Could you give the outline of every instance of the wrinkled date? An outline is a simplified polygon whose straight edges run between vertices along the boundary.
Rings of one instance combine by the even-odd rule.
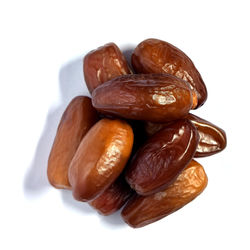
[[[103,193],[93,200],[89,202],[90,205],[97,210],[100,214],[105,215],[109,215],[115,212],[121,208],[126,202],[128,199],[133,193],[132,189],[130,187],[127,183],[124,178],[124,176],[120,176],[111,186],[106,189]]]
[[[206,188],[207,184],[207,177],[205,172],[203,168],[200,164],[193,160],[189,164],[184,170],[178,177],[174,183],[166,189],[162,191],[149,196],[145,196],[135,195],[131,198],[122,211],[122,216],[125,222],[131,226],[136,228],[141,227],[159,220],[176,211],[194,199]]]
[[[71,188],[70,184],[68,180],[68,169],[71,161],[83,137],[93,125],[97,122],[98,118],[96,110],[92,106],[90,97],[78,96],[73,99],[68,106],[63,115],[57,130],[57,133],[49,156],[47,173],[49,182],[56,188],[62,188],[69,189]]]
[[[171,74],[188,82],[196,92],[198,99],[198,104],[197,108],[205,102],[207,98],[207,92],[206,87],[203,81],[201,76],[194,65],[190,58],[183,52],[174,46],[167,42],[156,39],[147,39],[140,43],[135,49],[132,55],[132,65],[136,73],[166,73]]]
[[[112,184],[122,171],[126,164],[131,152],[133,144],[133,131],[129,124],[124,121],[116,120],[102,119],[94,125],[82,140],[71,162],[69,169],[69,181],[72,187],[74,198],[81,201],[88,201],[94,199]]]
[[[124,56],[118,47],[113,43],[109,43],[92,51],[87,54],[84,59],[84,66],[83,68],[85,80],[90,93],[98,86],[103,83],[118,76],[122,75],[131,74],[131,70],[129,68]]]
[[[137,193],[143,195],[148,195],[162,190],[171,184],[178,176],[191,160],[196,150],[199,137],[196,129],[189,120],[180,120],[171,124],[160,131],[150,138],[139,150],[133,159],[126,172],[126,180]]]
[[[129,119],[153,121],[156,122],[162,122],[177,119],[187,115],[193,104],[193,93],[189,86],[185,81],[168,74],[140,74],[136,75],[129,75],[118,77],[101,85],[94,90],[92,94],[92,102],[94,107],[100,112],[104,114],[114,115]]]
[[[227,143],[226,134],[224,130],[215,125],[210,122],[203,119],[190,113],[185,117],[185,118],[190,120],[195,126],[196,127],[199,134],[199,142],[194,157],[204,157],[212,155],[222,151],[226,146]],[[145,129],[147,136],[151,136],[162,129],[163,128],[169,125],[169,123],[159,123],[145,122]]]

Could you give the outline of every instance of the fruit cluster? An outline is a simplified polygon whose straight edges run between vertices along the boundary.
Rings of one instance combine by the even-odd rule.
[[[169,43],[156,39],[148,39],[138,44],[131,57],[132,71],[121,51],[114,43],[110,43],[88,53],[83,60],[83,71],[86,83],[92,97],[80,96],[76,97],[70,102],[61,119],[49,158],[47,172],[49,181],[55,188],[71,189],[75,199],[80,201],[87,202],[99,212],[104,215],[108,215],[118,210],[124,205],[121,214],[125,222],[133,227],[141,227],[160,219],[181,208],[200,194],[205,188],[207,184],[207,176],[202,166],[192,158],[212,155],[221,151],[226,147],[226,134],[222,129],[213,124],[190,113],[190,109],[196,109],[205,103],[207,96],[207,90],[201,76],[188,56],[180,50]]]

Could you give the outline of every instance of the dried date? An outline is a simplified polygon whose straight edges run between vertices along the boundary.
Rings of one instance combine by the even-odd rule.
[[[117,116],[129,119],[153,121],[156,122],[163,122],[178,119],[186,115],[187,115],[193,104],[195,97],[188,84],[184,81],[174,76],[167,74],[139,74],[137,75],[131,75],[121,76],[111,80],[101,85],[94,90],[92,94],[92,102],[94,107],[100,112],[104,114]]]
[[[189,164],[178,177],[174,183],[163,191],[154,194],[149,196],[134,195],[129,201],[126,205],[122,211],[122,216],[125,222],[131,226],[135,228],[142,227],[149,224],[161,219],[176,211],[184,206],[194,199],[206,188],[207,184],[207,177],[205,172],[203,168],[200,164],[193,160]]]
[[[177,177],[192,159],[197,147],[199,137],[196,129],[189,120],[183,119],[184,120],[179,120],[171,124],[160,131],[153,136],[141,147],[132,160],[126,171],[126,180],[137,193],[143,195],[149,195],[162,190],[174,182]]]
[[[140,43],[135,49],[132,55],[132,65],[136,73],[166,73],[171,74],[188,82],[196,92],[198,100],[198,104],[197,108],[202,105],[206,101],[207,97],[207,90],[202,78],[200,74],[191,60],[186,54],[179,49],[167,42],[157,39],[147,39]]]
[[[70,184],[68,180],[68,169],[71,161],[81,141],[84,136],[88,131],[98,120],[98,116],[96,111],[93,107],[91,103],[91,99],[89,97],[79,96],[73,99],[68,106],[64,112],[58,127],[57,132],[50,154],[48,161],[47,175],[49,181],[54,187],[58,188],[69,189],[71,188]]]
[[[105,45],[96,49],[96,50],[91,51],[85,56],[84,61],[83,68],[85,80],[90,93],[98,86],[103,83],[109,80],[121,75],[131,74],[132,73],[128,65],[124,56],[115,43],[109,43]]]
[[[204,157],[212,155],[222,151],[226,146],[227,145],[227,141],[226,134],[224,130],[208,121],[201,118],[190,113],[185,117],[185,118],[190,120],[195,126],[196,127],[199,134],[199,142],[194,157]],[[162,129],[163,128],[169,125],[169,123],[159,123],[145,122],[145,129],[147,136],[151,136]]]
[[[82,201],[88,201],[93,199],[99,195],[111,185],[120,174],[128,161],[133,145],[133,131],[129,124],[124,121],[116,120],[102,119],[93,126],[83,139],[80,144],[71,162],[69,169],[69,181],[72,187],[74,199]]]

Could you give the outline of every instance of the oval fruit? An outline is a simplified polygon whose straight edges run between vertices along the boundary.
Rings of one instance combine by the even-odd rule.
[[[140,74],[136,75],[128,75],[115,78],[101,85],[94,90],[92,97],[93,106],[100,112],[104,114],[113,115],[129,119],[153,121],[156,122],[163,122],[180,118],[187,115],[193,104],[193,94],[188,84],[184,81],[171,75],[165,74]]]
[[[185,117],[185,118],[189,119],[195,126],[199,134],[199,142],[194,157],[204,157],[212,155],[222,151],[226,146],[227,144],[227,140],[225,131],[217,126],[208,121],[201,118],[190,113]],[[161,123],[145,122],[145,129],[147,136],[151,136],[162,129],[163,128],[169,125],[169,123]]]
[[[198,99],[198,104],[197,108],[202,105],[206,101],[207,97],[207,90],[205,85],[200,74],[191,60],[186,54],[179,49],[169,43],[161,40],[155,39],[147,39],[140,43],[135,49],[132,55],[132,65],[136,73],[167,73],[175,76],[189,82],[192,87],[196,92]]]
[[[94,50],[89,52],[84,58],[84,64],[83,68],[85,80],[90,93],[98,86],[103,83],[111,79],[121,75],[131,74],[132,73],[128,65],[124,56],[115,43],[109,43],[105,45]]]
[[[178,177],[177,179],[173,184],[163,191],[154,194],[149,196],[145,196],[135,195],[131,198],[122,211],[122,216],[125,222],[131,226],[135,228],[142,227],[149,224],[161,219],[176,211],[184,206],[194,199],[206,188],[208,180],[205,172],[203,168],[200,164],[193,160],[189,164]]]
[[[47,175],[49,181],[54,187],[59,188],[69,189],[71,188],[70,184],[68,180],[68,169],[71,161],[82,139],[89,129],[97,122],[98,118],[97,112],[93,107],[91,103],[91,98],[83,96],[78,96],[73,99],[68,106],[63,114],[57,130],[57,131],[48,161]]]
[[[74,199],[82,201],[88,201],[94,199],[112,184],[122,171],[126,164],[131,152],[133,144],[133,133],[132,129],[125,121],[117,120],[102,119],[93,126],[83,139],[80,144],[71,162],[69,170],[69,181],[72,186]]]
[[[226,146],[227,144],[227,140],[225,131],[217,126],[208,121],[201,118],[192,114],[189,114],[185,117],[188,119],[195,125],[199,134],[199,142],[196,150],[195,157],[203,157],[212,155],[222,151]]]
[[[190,121],[183,119],[184,120],[179,120],[171,124],[160,131],[150,138],[148,140],[138,151],[129,165],[125,175],[127,181],[136,192],[141,195],[149,195],[164,189],[175,181],[178,176],[191,160],[192,159],[197,147],[199,137],[196,129]]]
[[[117,180],[95,199],[89,202],[90,205],[97,210],[100,214],[105,215],[109,215],[115,212],[121,208],[126,202],[129,198],[133,192],[129,185],[127,183],[124,178],[124,176],[120,176]]]

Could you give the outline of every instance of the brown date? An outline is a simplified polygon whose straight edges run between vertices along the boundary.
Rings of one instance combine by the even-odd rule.
[[[195,126],[196,127],[199,134],[199,142],[194,157],[203,157],[212,155],[222,151],[226,146],[227,142],[226,134],[224,130],[215,125],[210,122],[203,119],[190,113],[185,117],[185,118],[189,119]],[[146,135],[151,136],[163,128],[169,125],[169,123],[157,123],[147,122],[146,121],[145,126]]]
[[[192,114],[189,114],[185,117],[188,119],[195,125],[199,134],[199,142],[196,150],[195,157],[202,157],[209,156],[222,151],[225,148],[227,144],[227,140],[225,131],[217,126],[208,121],[201,118]]]
[[[68,171],[69,165],[83,137],[92,126],[97,122],[98,118],[97,112],[93,107],[91,103],[91,99],[89,97],[79,96],[73,99],[68,106],[63,114],[57,130],[57,132],[50,154],[48,161],[47,175],[49,181],[54,187],[59,188],[71,189],[70,184],[68,180]]]
[[[94,50],[89,52],[84,58],[84,64],[83,68],[85,80],[90,93],[98,86],[103,83],[109,80],[121,75],[131,74],[132,73],[128,65],[124,56],[115,43],[109,43],[105,45]]]
[[[203,168],[200,164],[193,160],[189,164],[178,177],[173,184],[163,191],[154,194],[149,196],[145,196],[135,195],[131,198],[122,211],[122,216],[125,222],[132,227],[137,228],[147,225],[163,218],[176,211],[184,206],[194,199],[206,188],[207,184],[207,177],[205,172]]]
[[[92,94],[92,104],[98,111],[104,114],[113,115],[129,119],[153,121],[156,122],[163,122],[180,118],[187,115],[193,104],[193,93],[188,84],[184,81],[174,76],[167,74],[140,74],[136,75],[126,75],[115,78],[101,85],[94,90]]]
[[[206,101],[207,97],[207,90],[205,85],[200,74],[191,60],[186,54],[179,49],[169,43],[161,40],[155,39],[147,39],[140,43],[135,49],[132,55],[132,65],[136,73],[167,73],[175,76],[189,82],[192,87],[196,92],[198,100],[198,104],[197,108],[202,105]]]
[[[121,208],[126,202],[133,192],[132,190],[125,180],[123,175],[122,175],[110,186],[106,189],[103,193],[93,200],[89,202],[90,205],[97,210],[100,214],[105,215],[109,215],[115,212]]]
[[[88,201],[95,198],[111,185],[120,174],[128,161],[133,145],[133,131],[129,124],[124,121],[116,120],[102,119],[93,126],[85,136],[81,142],[71,162],[69,169],[69,181],[73,190],[73,195],[76,200],[84,201]]]
[[[141,195],[149,195],[164,189],[175,181],[178,176],[191,160],[192,159],[197,147],[199,137],[196,129],[192,123],[186,119],[182,119],[175,122],[166,127],[148,139],[146,143],[140,148],[132,160],[132,161],[128,167],[125,175],[127,181],[136,192]]]

